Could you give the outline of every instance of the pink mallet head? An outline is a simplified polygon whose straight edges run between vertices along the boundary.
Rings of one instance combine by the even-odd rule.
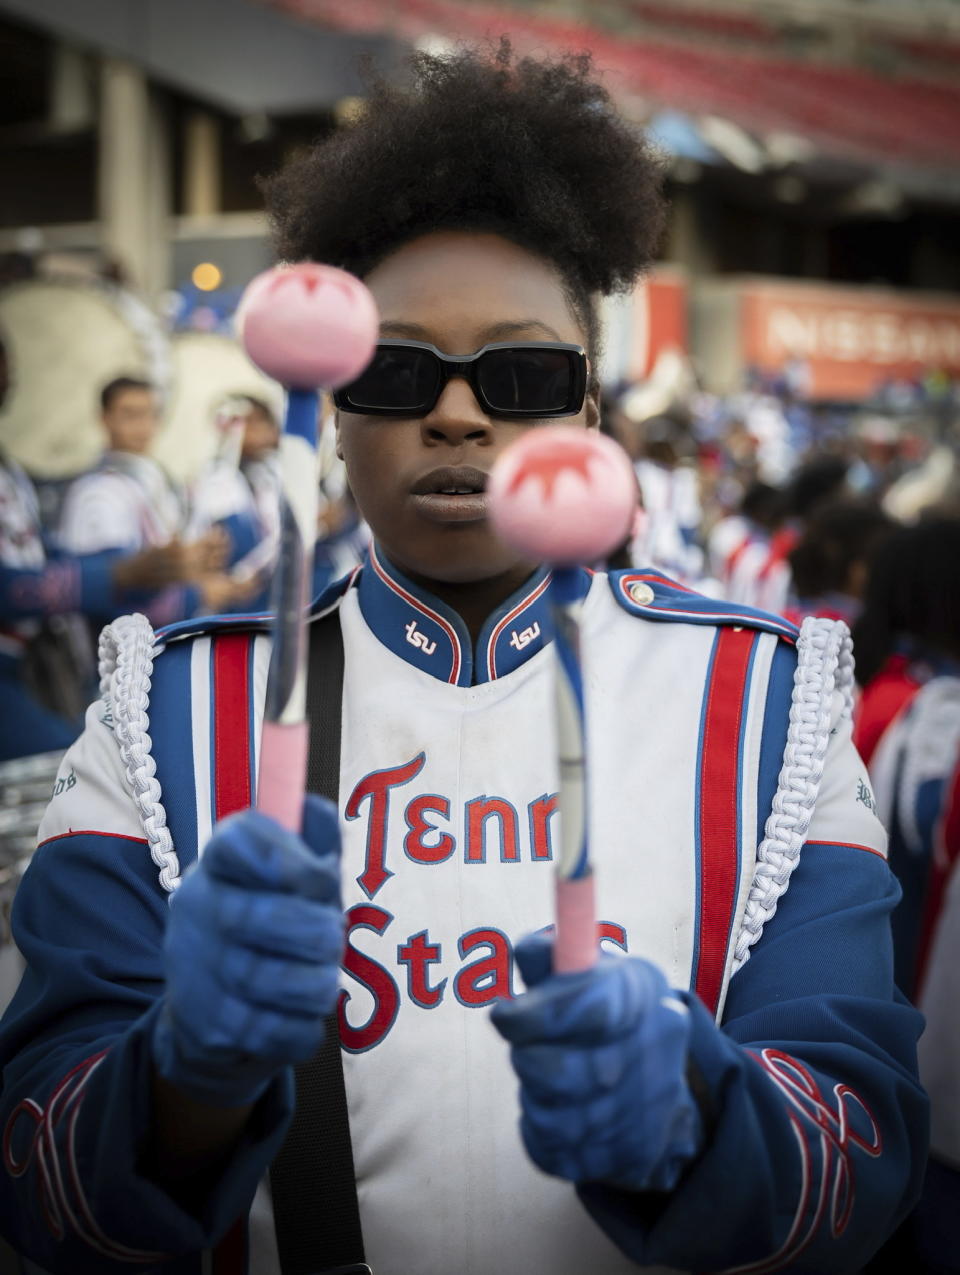
[[[494,464],[488,486],[489,516],[496,533],[509,545],[531,559],[561,566],[592,563],[605,557],[629,536],[638,501],[637,481],[631,464],[623,449],[611,439],[595,431],[563,426],[534,428],[507,449]]]
[[[265,373],[288,387],[300,389],[336,388],[355,379],[371,359],[377,338],[379,319],[376,305],[368,289],[357,277],[335,267],[308,262],[289,266],[279,266],[257,275],[247,287],[238,310],[237,322],[241,339],[249,357]]]

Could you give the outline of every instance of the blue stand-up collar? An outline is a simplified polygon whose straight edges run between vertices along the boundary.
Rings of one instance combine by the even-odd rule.
[[[361,611],[368,626],[386,647],[410,664],[451,685],[470,686],[502,678],[532,657],[552,638],[548,590],[551,576],[547,568],[540,568],[486,620],[474,647],[462,618],[449,607],[403,575],[374,544],[357,583]],[[589,587],[590,576],[583,572],[584,595]]]

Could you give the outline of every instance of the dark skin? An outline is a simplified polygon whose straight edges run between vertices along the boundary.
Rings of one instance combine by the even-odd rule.
[[[475,640],[488,614],[520,587],[536,567],[496,539],[485,517],[439,521],[427,514],[410,489],[423,475],[443,466],[468,466],[488,472],[506,446],[535,424],[493,419],[485,414],[465,379],[453,379],[447,384],[433,412],[423,419],[409,420],[338,413],[338,452],[345,461],[356,502],[391,562],[460,614]],[[426,341],[451,354],[471,353],[490,341],[556,340],[585,346],[586,336],[568,301],[559,274],[550,263],[494,234],[443,230],[405,244],[377,266],[366,279],[380,309],[382,335]],[[198,1104],[173,1086],[154,1077],[154,1142],[147,1152],[148,1169],[189,1209],[212,1185],[250,1118],[252,1107],[214,1108]],[[589,391],[580,414],[557,423],[597,429],[600,406]]]
[[[484,412],[465,379],[449,380],[433,412],[421,419],[394,419],[339,412],[337,422],[338,453],[344,459],[355,500],[388,558],[404,573],[459,613],[475,639],[486,617],[528,579],[535,566],[496,539],[486,518],[440,522],[427,515],[410,488],[427,473],[442,467],[467,466],[488,472],[505,447],[537,423],[491,418]],[[585,345],[585,332],[573,312],[555,266],[495,234],[441,230],[405,244],[373,269],[365,280],[379,306],[382,335],[425,341],[450,354],[471,354],[488,342],[553,340]],[[580,413],[554,423],[595,428],[600,424],[597,398],[589,392]]]

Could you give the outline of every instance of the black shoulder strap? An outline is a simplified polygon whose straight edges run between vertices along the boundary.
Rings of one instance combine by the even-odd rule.
[[[276,1232],[282,1275],[361,1275],[370,1269],[365,1265],[336,1012],[327,1021],[324,1043],[314,1058],[296,1068],[296,1110],[288,1135],[271,1167],[270,1180]],[[338,611],[333,612],[311,624],[307,706],[310,725],[307,789],[338,801],[344,651]]]

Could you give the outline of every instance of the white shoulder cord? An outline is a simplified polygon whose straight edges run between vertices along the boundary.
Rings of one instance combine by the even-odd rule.
[[[148,709],[154,656],[156,652],[154,631],[144,615],[135,614],[120,617],[104,628],[99,639],[100,690],[112,712],[114,732],[153,860],[160,870],[159,879],[162,887],[171,894],[180,883],[180,867],[166,819],[154,760],[151,755]]]
[[[797,645],[798,658],[783,762],[763,841],[758,848],[754,879],[747,900],[743,921],[736,943],[733,966],[734,973],[749,959],[750,950],[775,912],[779,900],[787,888],[809,828],[817,798],[831,732],[832,703],[835,690],[843,696],[845,712],[852,711],[854,665],[849,631],[844,623],[811,616],[803,621]]]

